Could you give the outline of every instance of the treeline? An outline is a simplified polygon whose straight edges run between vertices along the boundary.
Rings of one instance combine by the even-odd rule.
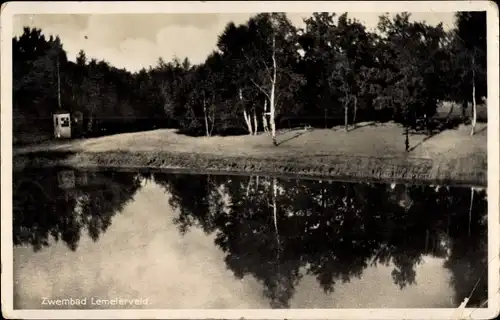
[[[305,21],[305,29],[296,28],[283,13],[258,13],[241,26],[230,22],[219,36],[216,49],[200,65],[192,65],[187,57],[167,62],[160,58],[156,66],[133,73],[113,67],[108,62],[88,59],[82,50],[74,63],[69,61],[59,38],[46,38],[40,29],[25,28],[22,36],[13,38],[13,90],[14,136],[29,132],[52,135],[52,113],[59,109],[83,113],[87,135],[165,127],[176,128],[193,135],[228,135],[268,131],[274,138],[276,129],[297,126],[327,127],[344,123],[346,130],[360,121],[396,121],[414,129],[420,124],[429,130],[439,101],[453,101],[463,106],[463,116],[468,105],[472,105],[472,125],[476,120],[476,101],[486,95],[486,14],[482,12],[461,12],[456,14],[456,28],[446,32],[442,25],[430,26],[423,22],[412,22],[408,13],[402,13],[390,18],[387,14],[380,17],[376,32],[371,32],[360,22],[349,18],[347,14],[315,13]]]

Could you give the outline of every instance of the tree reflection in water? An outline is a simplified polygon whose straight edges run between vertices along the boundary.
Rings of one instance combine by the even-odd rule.
[[[111,224],[112,217],[124,207],[140,187],[140,179],[137,174],[131,173],[103,172],[85,172],[72,169],[61,169],[28,170],[13,173],[13,241],[15,245],[31,245],[35,251],[49,245],[51,238],[56,241],[62,240],[71,250],[76,251],[82,230],[86,230],[89,236],[96,242],[101,233],[105,232]]]
[[[482,273],[481,278],[468,305],[477,305],[487,297],[487,199],[485,190],[475,190],[471,207],[471,188],[338,182],[314,180],[299,180],[253,176],[186,175],[165,173],[85,172],[72,169],[44,169],[14,172],[13,240],[15,245],[31,245],[35,251],[60,239],[72,250],[76,250],[81,234],[86,231],[95,242],[110,225],[112,218],[132,199],[141,186],[141,179],[152,180],[168,192],[170,205],[178,211],[175,222],[182,234],[194,227],[201,228],[206,234],[215,234],[215,244],[224,252],[226,265],[239,279],[251,274],[263,284],[265,294],[273,308],[287,308],[304,273],[315,277],[325,292],[333,292],[337,282],[345,282],[361,277],[365,269],[374,264],[393,265],[392,279],[401,288],[415,283],[417,266],[425,256],[445,258],[444,266],[451,272],[457,306],[471,291]]]
[[[249,274],[260,280],[273,308],[288,307],[303,270],[315,277],[325,292],[333,292],[337,281],[347,282],[354,277],[360,278],[366,268],[374,264],[394,265],[392,276],[394,281],[401,289],[415,283],[417,266],[425,256],[446,258],[445,267],[451,271],[453,284],[456,289],[456,304],[468,296],[482,272],[481,279],[468,305],[476,305],[487,298],[487,198],[484,190],[475,190],[471,208],[471,189],[463,187],[379,184],[283,179],[264,177],[153,174],[154,180],[172,194],[171,204],[180,211],[176,223],[183,234],[194,226],[202,228],[207,233],[216,233],[216,243],[226,254],[225,262],[239,279]]]

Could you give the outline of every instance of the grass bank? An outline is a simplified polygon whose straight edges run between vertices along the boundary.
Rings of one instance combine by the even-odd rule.
[[[143,168],[198,171],[202,172],[252,174],[272,174],[343,179],[363,179],[413,183],[418,182],[448,184],[487,185],[486,127],[480,123],[477,135],[471,137],[467,126],[443,132],[430,138],[423,135],[413,134],[410,139],[411,153],[404,152],[404,137],[402,128],[394,123],[376,124],[365,123],[346,133],[340,128],[307,131],[297,130],[280,133],[278,138],[279,146],[273,146],[268,135],[262,134],[253,136],[193,138],[177,134],[174,130],[157,130],[145,132],[123,134],[83,140],[61,141],[14,148],[14,169],[29,166],[58,166],[120,168]]]

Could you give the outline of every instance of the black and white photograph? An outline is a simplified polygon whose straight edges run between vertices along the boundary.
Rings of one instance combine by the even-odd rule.
[[[497,4],[488,1],[342,2],[220,1],[118,2],[11,2],[1,6],[2,271],[2,315],[9,319],[102,318],[131,317],[181,319],[495,319],[500,313],[499,210],[499,21]]]

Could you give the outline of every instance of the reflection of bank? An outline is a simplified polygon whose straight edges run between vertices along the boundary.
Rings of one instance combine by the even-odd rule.
[[[58,183],[60,188],[65,190],[75,188],[76,184],[75,183],[75,174],[73,170],[66,170],[58,172]]]
[[[89,182],[88,176],[87,172],[76,172],[73,170],[62,170],[57,173],[58,179],[58,184],[60,189],[67,190],[73,189],[80,186],[87,186]]]
[[[404,210],[407,212],[412,207],[413,203],[413,201],[409,194],[410,187],[404,184],[399,184],[393,183],[389,186],[392,192],[390,197],[396,203]]]
[[[77,190],[82,189],[86,189],[90,188],[92,191],[96,191],[100,190],[104,187],[105,189],[115,185],[112,179],[107,178],[102,175],[92,171],[84,171],[74,170],[67,168],[69,169],[59,169],[57,172],[57,184],[59,188],[64,191],[64,194],[74,194]],[[115,188],[121,188],[118,184]]]

